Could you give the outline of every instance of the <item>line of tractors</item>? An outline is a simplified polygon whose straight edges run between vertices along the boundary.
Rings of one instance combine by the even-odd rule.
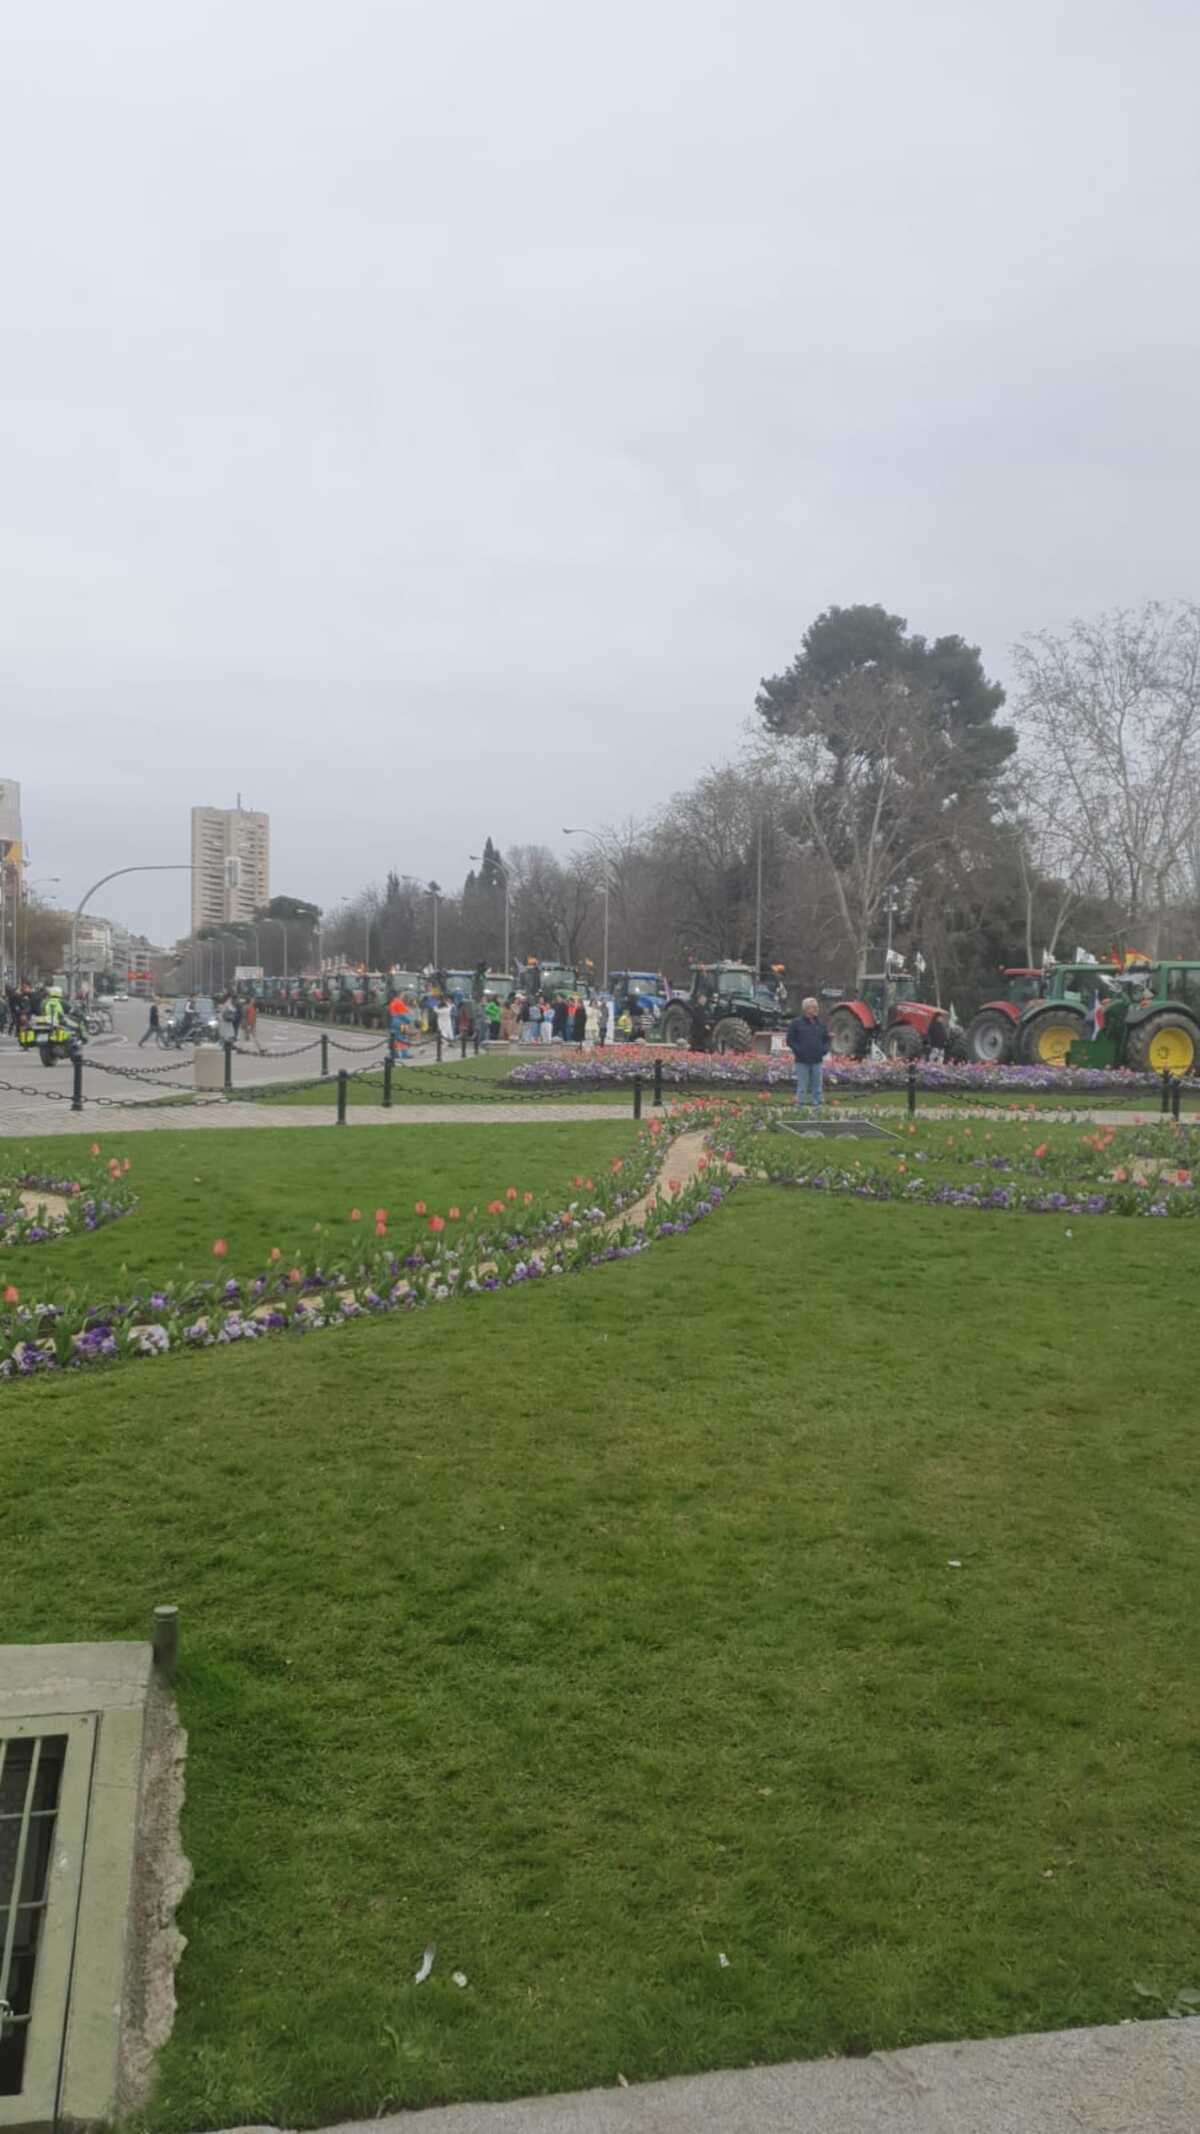
[[[1138,960],[1132,963],[1081,961],[1002,971],[1003,993],[984,1003],[964,1029],[942,1006],[918,998],[918,981],[905,971],[868,976],[853,994],[825,988],[824,1008],[833,1053],[860,1059],[875,1045],[894,1058],[910,1061],[939,1051],[946,1059],[989,1064],[1112,1066],[1183,1076],[1194,1072],[1200,1059],[1200,962]],[[757,1031],[784,1028],[791,1017],[782,985],[762,983],[747,965],[723,962],[694,968],[691,993],[661,999],[655,1034],[665,1043],[688,1043],[693,1049],[748,1050]],[[620,974],[630,987],[648,974]]]

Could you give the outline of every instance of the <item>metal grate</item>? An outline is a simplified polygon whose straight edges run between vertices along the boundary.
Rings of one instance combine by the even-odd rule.
[[[68,1736],[61,1733],[0,1740],[0,2096],[16,2096],[22,2089],[39,1947],[48,1899],[48,1884]]]

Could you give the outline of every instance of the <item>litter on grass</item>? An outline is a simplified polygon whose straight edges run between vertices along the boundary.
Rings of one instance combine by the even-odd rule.
[[[721,1968],[730,1968],[730,1961],[728,1957],[724,1952],[720,1952],[718,1958],[718,1963]]]
[[[419,1984],[425,1982],[432,1972],[436,1955],[436,1944],[431,1943],[425,1948],[421,1964],[414,1976],[414,1983]]]
[[[468,1983],[467,1975],[459,1969],[452,1973],[452,1980],[455,1985],[461,1989],[466,1987]]]

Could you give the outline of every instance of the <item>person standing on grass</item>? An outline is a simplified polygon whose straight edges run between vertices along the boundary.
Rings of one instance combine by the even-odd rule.
[[[822,1102],[822,1064],[830,1045],[829,1033],[820,1016],[818,1000],[810,996],[803,1000],[800,1015],[793,1020],[786,1033],[786,1042],[793,1055],[796,1065],[796,1107],[800,1108],[810,1104],[814,1114],[820,1110]]]
[[[151,999],[149,1006],[149,1014],[147,1027],[139,1043],[139,1050],[149,1041],[157,1039],[160,1023],[160,1012],[158,1003],[156,999]]]

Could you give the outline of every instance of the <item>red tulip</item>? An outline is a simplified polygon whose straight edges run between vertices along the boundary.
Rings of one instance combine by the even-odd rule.
[[[424,1216],[426,1212],[426,1204],[422,1201],[415,1202],[415,1213],[419,1216]]]
[[[277,1263],[281,1258],[281,1250],[277,1247],[272,1247],[270,1253],[269,1258],[272,1263]]]
[[[527,1207],[532,1204],[535,1195],[530,1191],[526,1191],[523,1196],[523,1204]]]
[[[20,1293],[16,1287],[8,1285],[3,1292],[3,1300],[6,1305],[14,1306],[20,1302]]]
[[[227,1242],[223,1239],[219,1238],[214,1243],[212,1248],[213,1256],[222,1259],[227,1256],[228,1250]]]
[[[384,1208],[377,1208],[375,1212],[375,1219],[376,1223],[387,1222],[387,1210]]]
[[[456,1204],[448,1209],[448,1216],[451,1221],[458,1221],[460,1218],[460,1210]]]
[[[349,1220],[353,1223],[361,1222],[362,1218],[361,1210],[357,1208],[353,1208],[350,1212]]]
[[[487,1212],[491,1215],[498,1215],[504,1213],[504,1203],[499,1200],[494,1200],[488,1204]]]
[[[509,1186],[506,1190],[506,1199],[510,1202],[515,1202],[518,1197],[517,1189],[513,1186]]]
[[[445,1219],[436,1214],[429,1218],[429,1228],[432,1233],[440,1233],[445,1227]]]
[[[1033,1151],[1035,1159],[1041,1159],[1045,1157],[1048,1151],[1048,1144],[1043,1142]]]
[[[375,1234],[377,1238],[382,1239],[387,1235],[387,1226],[385,1221],[377,1221],[375,1225]]]

